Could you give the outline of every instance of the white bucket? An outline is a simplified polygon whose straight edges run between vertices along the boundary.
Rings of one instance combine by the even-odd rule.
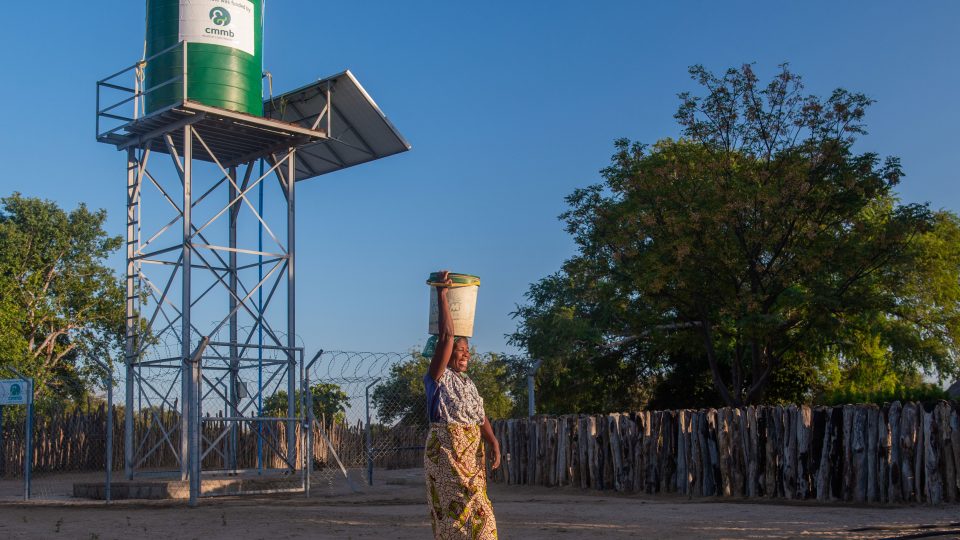
[[[479,279],[469,276],[463,276],[475,279],[476,285],[458,285],[448,288],[447,297],[454,328],[454,336],[467,337],[472,337],[473,333],[476,305],[479,287]],[[439,334],[439,315],[437,286],[430,286],[429,322],[429,333],[435,335]],[[451,274],[451,278],[456,282],[461,275]]]

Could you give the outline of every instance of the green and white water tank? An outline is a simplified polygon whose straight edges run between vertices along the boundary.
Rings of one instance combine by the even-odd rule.
[[[187,99],[207,105],[259,116],[263,114],[262,98],[263,0],[146,0],[146,58],[150,57],[180,42],[185,42],[187,49]],[[179,46],[171,51],[146,62],[144,88],[149,89],[180,76],[183,70],[183,51]],[[183,97],[182,82],[177,81],[149,92],[145,97],[145,112],[149,114],[181,101]]]

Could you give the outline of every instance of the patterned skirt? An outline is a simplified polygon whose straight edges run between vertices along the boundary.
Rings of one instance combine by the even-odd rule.
[[[444,540],[455,539],[492,540],[497,538],[496,523],[491,503],[486,494],[486,483],[484,451],[479,425],[432,423],[427,437],[424,461],[428,502],[431,513],[434,538]]]

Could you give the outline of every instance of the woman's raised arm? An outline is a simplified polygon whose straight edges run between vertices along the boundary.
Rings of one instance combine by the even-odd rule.
[[[436,346],[429,369],[429,375],[433,380],[438,381],[444,373],[453,351],[454,341],[454,328],[447,297],[448,285],[452,282],[449,277],[449,271],[440,271],[440,281],[444,286],[437,286],[438,310],[438,326],[439,332]]]

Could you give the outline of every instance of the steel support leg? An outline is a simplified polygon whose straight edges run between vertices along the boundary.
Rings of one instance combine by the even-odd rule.
[[[288,395],[288,418],[293,419],[296,415],[295,402],[296,380],[297,374],[295,350],[296,346],[295,291],[295,149],[290,149],[287,155],[286,187],[287,207],[287,341],[289,360],[287,377]],[[296,421],[289,419],[287,429],[287,437],[288,463],[296,464]]]
[[[230,366],[228,396],[228,416],[235,418],[239,416],[238,405],[238,380],[239,364],[237,343],[238,339],[237,294],[238,284],[237,255],[237,224],[240,207],[239,202],[233,203],[228,212],[229,242],[230,251],[228,256],[229,260],[229,294],[228,309],[231,314],[229,324],[229,346]],[[238,448],[238,422],[230,422],[230,432],[225,467],[235,470],[238,468],[237,458]],[[232,180],[228,182],[228,203],[235,200],[237,196],[236,183],[238,179],[236,167],[232,167],[229,171]]]
[[[124,444],[124,475],[129,480],[133,479],[134,457],[134,394],[136,386],[135,367],[137,359],[137,335],[139,330],[138,295],[136,284],[137,271],[135,262],[138,240],[137,236],[139,215],[138,162],[135,148],[128,148],[127,153],[127,219],[126,242],[126,317],[125,340],[125,374],[126,378],[125,391]]]
[[[193,373],[190,363],[191,352],[191,286],[192,250],[191,246],[192,230],[192,127],[185,126],[183,136],[183,158],[182,243],[181,302],[181,348],[182,364],[181,433],[181,480],[188,480],[190,471],[191,419],[193,415],[194,404],[192,383]],[[193,493],[191,480],[191,498]]]

